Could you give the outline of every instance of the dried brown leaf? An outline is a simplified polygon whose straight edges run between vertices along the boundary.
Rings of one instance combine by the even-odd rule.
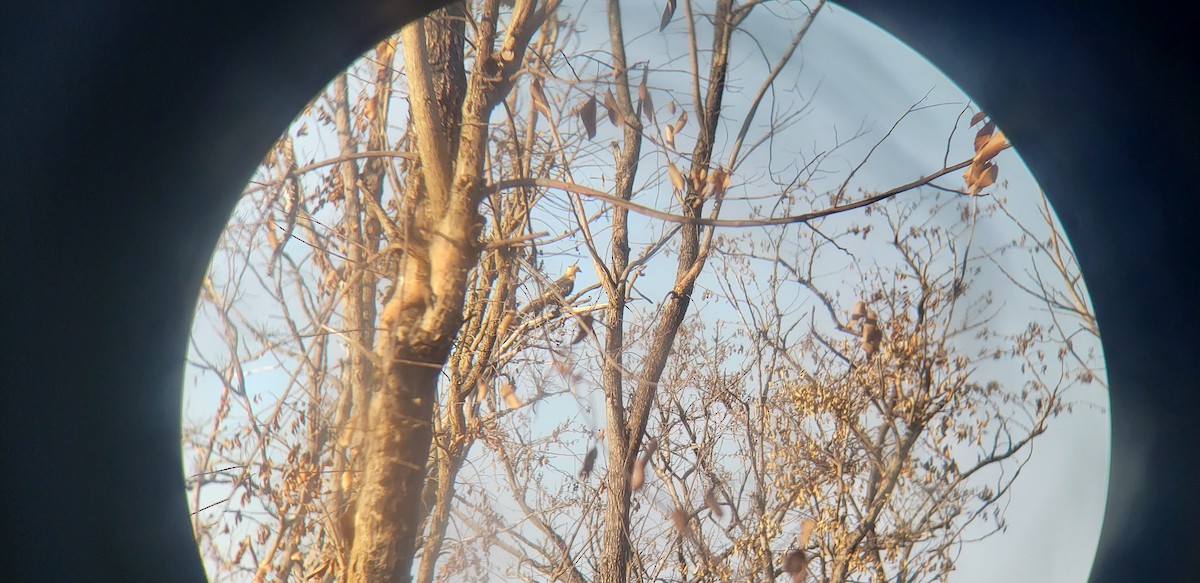
[[[974,139],[974,151],[979,152],[990,139],[995,128],[995,123],[989,120],[977,133]]]
[[[994,184],[998,174],[998,165],[992,163],[988,163],[981,172],[977,172],[973,183],[969,185],[970,194],[978,194],[982,189]]]
[[[677,0],[667,0],[663,15],[660,24],[659,32],[664,30],[670,22],[677,7]]]
[[[662,129],[663,139],[665,145],[674,152],[675,149],[675,134],[673,126],[669,125],[665,125]]]
[[[580,113],[580,117],[585,127],[589,139],[595,139],[596,131],[597,100],[594,95],[588,98],[582,106]]]
[[[976,164],[972,164],[964,171],[963,176],[964,182],[967,186],[968,190],[973,186],[977,179],[977,175],[981,174],[981,166]]]
[[[656,123],[654,107],[650,93],[647,86],[646,74],[644,74],[641,82],[638,87],[639,103],[641,109],[651,123]]]
[[[677,107],[675,102],[676,101],[672,100],[667,103],[667,109],[669,114],[673,115],[676,113]]]
[[[977,151],[973,164],[983,164],[990,161],[993,158],[1001,151],[1009,145],[1002,131],[996,131],[983,146]]]
[[[973,115],[970,121],[969,127],[973,127],[977,124],[984,120],[987,116],[986,112],[980,111]]]
[[[615,126],[621,126],[618,105],[610,88],[606,92],[603,104],[610,122]]]

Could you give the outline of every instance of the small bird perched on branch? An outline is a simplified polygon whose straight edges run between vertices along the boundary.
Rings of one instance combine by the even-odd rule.
[[[574,290],[575,276],[581,269],[576,265],[571,265],[561,277],[550,285],[542,294],[523,307],[521,311],[521,315],[540,315],[547,307],[558,305]]]

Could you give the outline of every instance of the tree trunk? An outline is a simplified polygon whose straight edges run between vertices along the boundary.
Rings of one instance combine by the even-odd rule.
[[[609,288],[608,335],[602,376],[606,398],[609,466],[599,580],[606,583],[623,583],[628,580],[631,554],[629,526],[630,522],[630,473],[641,449],[650,410],[679,326],[686,315],[696,280],[707,258],[707,250],[701,245],[702,231],[698,225],[686,225],[682,230],[677,275],[673,290],[660,313],[651,344],[641,364],[636,391],[626,409],[622,372],[623,334],[626,281],[617,281]],[[729,23],[732,0],[720,0],[715,13],[716,26],[706,108],[700,117],[700,134],[693,156],[695,174],[709,163],[724,90],[729,41],[732,29]],[[633,117],[619,1],[609,0],[608,11],[610,38],[616,71],[617,100],[626,117]],[[640,150],[642,128],[639,122],[626,125],[624,150],[618,162],[616,194],[626,200],[630,198]],[[618,207],[613,213],[611,273],[624,274],[629,262],[627,211]],[[699,218],[704,204],[702,195],[689,185],[683,215]]]
[[[359,494],[353,550],[350,565],[350,580],[363,583],[410,581],[419,513],[419,499],[425,476],[425,466],[431,437],[430,422],[438,371],[431,367],[393,362],[387,369],[383,389],[371,399],[363,482]]]
[[[545,12],[535,14],[533,1],[518,1],[509,19],[508,36],[522,39],[508,60],[494,55],[498,12],[498,0],[485,0],[472,28],[473,69],[468,81],[462,56],[465,26],[461,6],[450,7],[405,27],[402,34],[411,120],[409,137],[417,164],[410,169],[399,228],[404,232],[403,250],[392,279],[394,287],[379,316],[375,355],[381,363],[376,391],[370,400],[362,485],[359,490],[348,578],[354,583],[410,582],[422,515],[421,502],[432,437],[432,424],[439,377],[462,325],[464,304],[471,273],[480,259],[482,221],[478,209],[483,193],[483,163],[488,143],[488,120],[506,80],[516,74],[523,62],[525,43],[537,28]]]

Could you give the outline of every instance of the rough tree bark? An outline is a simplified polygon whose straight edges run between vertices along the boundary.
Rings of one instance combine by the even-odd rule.
[[[695,283],[707,260],[707,245],[702,241],[711,230],[692,223],[682,226],[675,283],[659,314],[651,344],[642,362],[631,402],[626,409],[623,384],[624,319],[627,282],[623,278],[629,266],[628,210],[615,207],[613,216],[612,257],[609,272],[618,275],[608,286],[609,306],[607,318],[608,333],[602,378],[605,390],[609,465],[599,579],[606,583],[623,583],[629,579],[630,552],[629,527],[631,503],[630,475],[644,439],[646,425],[658,385],[680,325],[686,315]],[[693,163],[686,189],[682,215],[698,219],[703,213],[706,200],[701,172],[708,169],[713,157],[713,141],[720,115],[728,62],[729,43],[733,28],[731,0],[719,0],[715,9],[713,41],[707,91],[703,103],[695,103],[699,116],[700,132],[693,153]],[[643,128],[632,105],[619,1],[609,0],[608,7],[610,35],[616,70],[617,97],[625,118],[637,120],[626,125],[622,155],[618,162],[616,196],[629,201],[636,173]],[[720,203],[719,195],[713,202],[717,209]]]
[[[427,19],[411,23],[401,32],[411,114],[410,139],[418,164],[410,170],[399,226],[406,238],[392,278],[393,290],[380,315],[374,356],[380,363],[378,382],[370,398],[348,580],[357,583],[374,583],[411,580],[421,515],[421,500],[432,437],[432,425],[439,375],[447,361],[461,325],[469,274],[480,258],[482,221],[479,211],[490,113],[523,60],[524,47],[539,23],[535,0],[519,0],[511,11],[503,52],[496,53],[498,0],[485,0],[473,28],[474,68],[467,77],[461,57],[465,40],[461,7],[444,10]]]

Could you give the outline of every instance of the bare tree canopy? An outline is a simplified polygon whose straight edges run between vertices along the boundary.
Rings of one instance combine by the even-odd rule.
[[[808,117],[821,84],[803,76],[803,46],[826,3],[667,0],[660,15],[645,20],[641,3],[479,0],[447,6],[384,40],[314,98],[262,162],[216,253],[199,302],[190,369],[212,392],[208,413],[185,431],[194,528],[214,580],[355,582],[512,580],[545,581],[946,581],[966,543],[1002,531],[1013,484],[1054,419],[1074,408],[1081,385],[1105,386],[1097,329],[1071,250],[1038,192],[1005,192],[1009,144],[996,123],[971,105],[918,99],[898,111],[879,112],[888,129],[824,127]],[[914,118],[938,119],[940,155],[889,165],[895,181],[881,183],[873,169]]]

